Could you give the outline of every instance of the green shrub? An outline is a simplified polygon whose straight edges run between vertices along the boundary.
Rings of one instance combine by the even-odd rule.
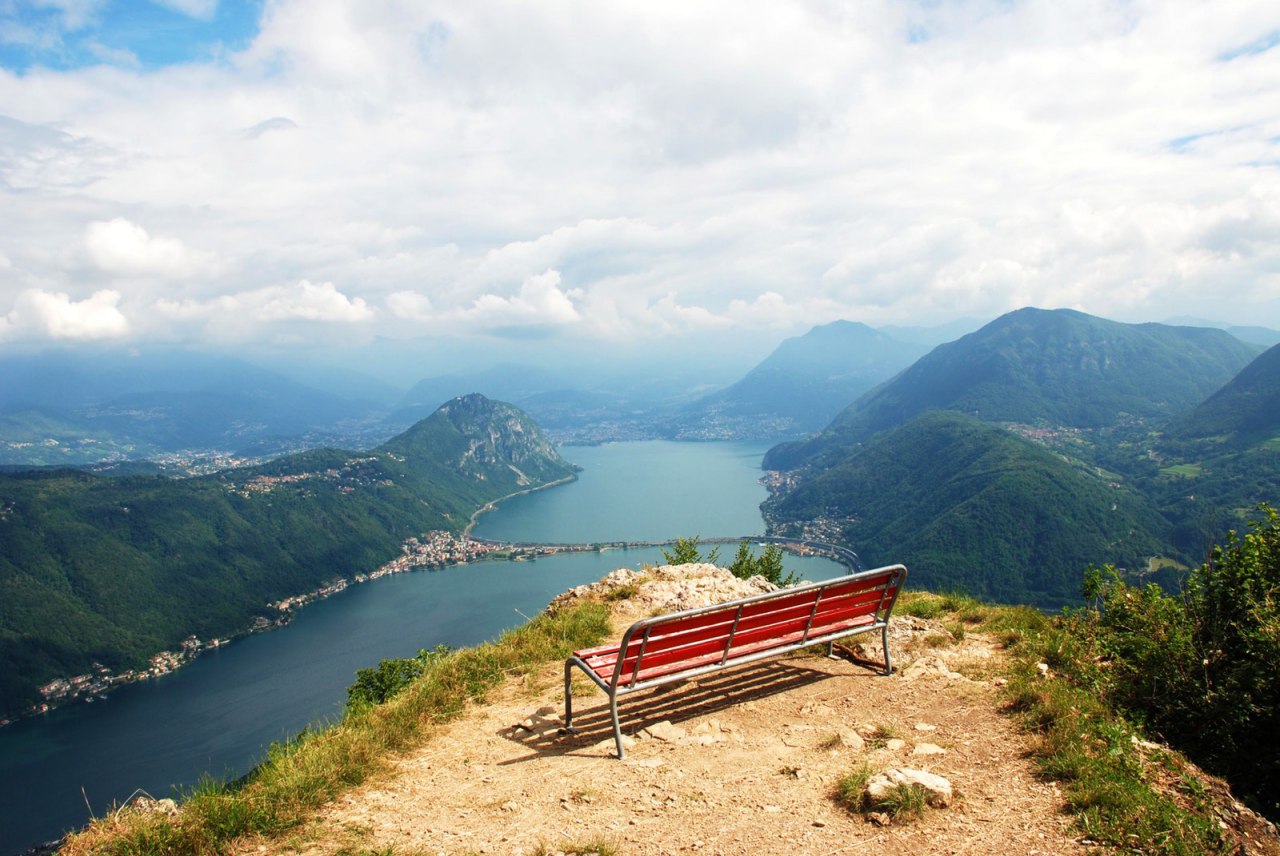
[[[415,658],[383,659],[378,666],[357,670],[357,681],[347,689],[348,707],[370,704],[381,704],[395,695],[424,673],[429,663],[450,652],[449,646],[440,645],[432,650],[420,650]]]
[[[1232,531],[1224,545],[1214,548],[1210,560],[1192,574],[1181,597],[1168,595],[1154,585],[1139,587],[1126,584],[1112,568],[1087,570],[1084,593],[1096,606],[1075,617],[1076,637],[1091,640],[1107,669],[1092,669],[1095,682],[1117,706],[1188,754],[1200,765],[1228,779],[1236,790],[1273,818],[1280,816],[1280,754],[1273,752],[1274,735],[1280,732],[1280,520],[1274,510],[1263,505],[1261,517],[1244,536]]]

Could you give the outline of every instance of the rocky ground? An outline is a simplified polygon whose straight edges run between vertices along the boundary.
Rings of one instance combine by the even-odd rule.
[[[629,744],[626,761],[615,760],[605,697],[582,680],[578,736],[559,734],[563,706],[560,665],[552,664],[530,681],[511,681],[486,705],[475,708],[422,747],[399,759],[393,770],[341,798],[287,842],[247,842],[243,852],[290,850],[309,854],[370,851],[445,853],[581,853],[585,845],[606,843],[619,854],[758,853],[780,848],[790,853],[1074,853],[1093,849],[1073,828],[1057,785],[1038,779],[1028,755],[1029,739],[1001,709],[998,686],[1002,653],[993,640],[972,632],[957,644],[938,623],[905,617],[895,619],[890,643],[899,671],[890,678],[855,660],[807,656],[786,657],[623,698],[621,709]],[[605,597],[615,609],[618,632],[636,617],[754,593],[768,583],[738,581],[709,565],[615,573],[600,583],[565,594],[562,598]],[[865,764],[873,772],[891,769],[917,770],[943,776],[954,791],[948,807],[929,809],[919,820],[881,824],[849,811],[832,797],[839,778]],[[856,653],[871,659],[882,657],[876,636]]]

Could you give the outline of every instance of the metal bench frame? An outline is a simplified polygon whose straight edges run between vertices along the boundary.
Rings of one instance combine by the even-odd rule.
[[[831,656],[835,640],[880,629],[885,655],[885,675],[892,673],[887,634],[889,618],[907,574],[905,566],[895,565],[637,621],[628,628],[619,644],[577,651],[564,662],[565,705],[564,730],[573,734],[571,672],[575,666],[607,694],[618,758],[625,757],[618,711],[618,698],[622,695],[826,643]],[[774,619],[777,636],[768,624],[742,634],[755,640],[735,654],[734,641],[745,613],[757,619],[782,614],[766,612],[771,601],[786,603],[785,611],[801,611],[811,597],[812,604],[801,634],[798,624],[804,618]],[[825,597],[829,611],[835,603],[842,620],[811,633]],[[650,658],[664,661],[645,675],[645,657],[652,639],[661,652]],[[723,650],[718,654],[712,645],[724,636]],[[859,598],[840,607],[841,598]],[[689,649],[690,655],[682,661],[681,648]],[[764,612],[749,608],[765,603]]]

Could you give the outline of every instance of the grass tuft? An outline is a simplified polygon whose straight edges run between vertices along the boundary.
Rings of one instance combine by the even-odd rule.
[[[602,838],[595,838],[581,843],[576,841],[550,847],[544,844],[538,846],[531,852],[531,856],[552,856],[552,854],[564,854],[564,856],[618,856],[620,851],[612,842]]]
[[[876,803],[875,809],[886,812],[895,821],[920,818],[928,808],[928,794],[924,788],[916,784],[900,784],[887,791]]]
[[[867,783],[873,774],[872,769],[864,763],[841,777],[837,782],[833,796],[836,802],[852,812],[860,813],[864,810],[865,804]]]

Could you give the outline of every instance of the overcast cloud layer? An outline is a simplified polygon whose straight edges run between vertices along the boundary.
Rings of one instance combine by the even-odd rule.
[[[1020,306],[1071,307],[1120,320],[1157,320],[1184,314],[1280,328],[1280,3],[1264,2],[802,2],[717,2],[282,0],[267,3],[248,46],[154,68],[118,48],[100,50],[101,64],[61,70],[0,70],[0,341],[358,341],[451,335],[634,340],[686,332],[763,329],[778,336],[841,317],[877,324],[935,324],[960,316],[987,318]],[[60,24],[69,34],[112,12],[100,2],[63,0]],[[212,20],[214,0],[171,0],[166,7]],[[16,24],[0,31],[9,41],[28,37]]]

